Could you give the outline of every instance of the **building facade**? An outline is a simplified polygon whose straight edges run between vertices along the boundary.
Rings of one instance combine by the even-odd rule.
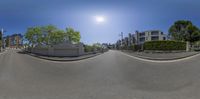
[[[14,34],[10,36],[8,36],[4,38],[5,46],[11,48],[22,48],[23,46],[23,36],[20,34]]]
[[[163,40],[167,40],[167,36],[161,31],[157,30],[149,30],[151,31],[146,31],[142,32],[136,31],[134,38],[135,36],[135,44],[138,45],[142,45],[144,42],[149,41],[154,41]]]

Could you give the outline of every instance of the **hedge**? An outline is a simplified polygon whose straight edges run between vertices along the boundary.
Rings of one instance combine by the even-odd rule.
[[[93,52],[94,51],[94,47],[89,45],[84,45],[84,51],[87,52]]]
[[[129,46],[128,50],[138,51],[142,49],[142,46],[140,45],[132,45],[130,46]]]
[[[103,48],[100,47],[88,45],[84,45],[84,51],[86,52],[90,52],[99,51]]]
[[[159,50],[164,51],[179,50],[186,50],[186,43],[185,42],[171,41],[148,41],[150,42],[145,42],[144,45],[144,50]]]

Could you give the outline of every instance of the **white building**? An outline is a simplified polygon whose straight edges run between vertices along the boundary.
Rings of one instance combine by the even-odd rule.
[[[140,32],[136,31],[135,36],[135,43],[136,45],[140,45],[147,41],[152,41],[163,40],[167,40],[167,35],[165,35],[162,31],[156,30],[152,30],[148,31]]]

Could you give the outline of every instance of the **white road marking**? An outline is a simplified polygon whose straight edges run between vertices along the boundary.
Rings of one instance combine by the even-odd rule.
[[[145,59],[137,57],[130,55],[127,54],[119,51],[120,53],[124,55],[138,60],[143,61],[149,62],[160,63],[165,63],[178,62],[186,60],[197,57],[198,56],[200,56],[200,54],[198,54],[188,57],[180,59],[172,60],[160,60],[162,61],[158,60],[153,60]]]

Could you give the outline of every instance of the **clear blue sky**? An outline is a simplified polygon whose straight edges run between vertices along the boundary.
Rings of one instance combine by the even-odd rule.
[[[104,42],[110,42],[112,43],[119,39],[119,34],[122,30],[126,36],[129,32],[133,33],[137,30],[142,31],[147,30],[158,29],[163,31],[167,34],[168,29],[173,23],[175,21],[181,19],[191,20],[194,24],[200,27],[200,0],[0,0],[0,28],[4,28],[7,30],[6,34],[20,33],[24,34],[27,28],[27,27],[39,25],[39,26],[51,24],[56,25],[58,28],[63,29],[70,26],[80,31],[82,36],[81,41],[89,44],[97,42],[103,43]],[[94,16],[105,16],[105,22],[99,24],[94,20]]]

